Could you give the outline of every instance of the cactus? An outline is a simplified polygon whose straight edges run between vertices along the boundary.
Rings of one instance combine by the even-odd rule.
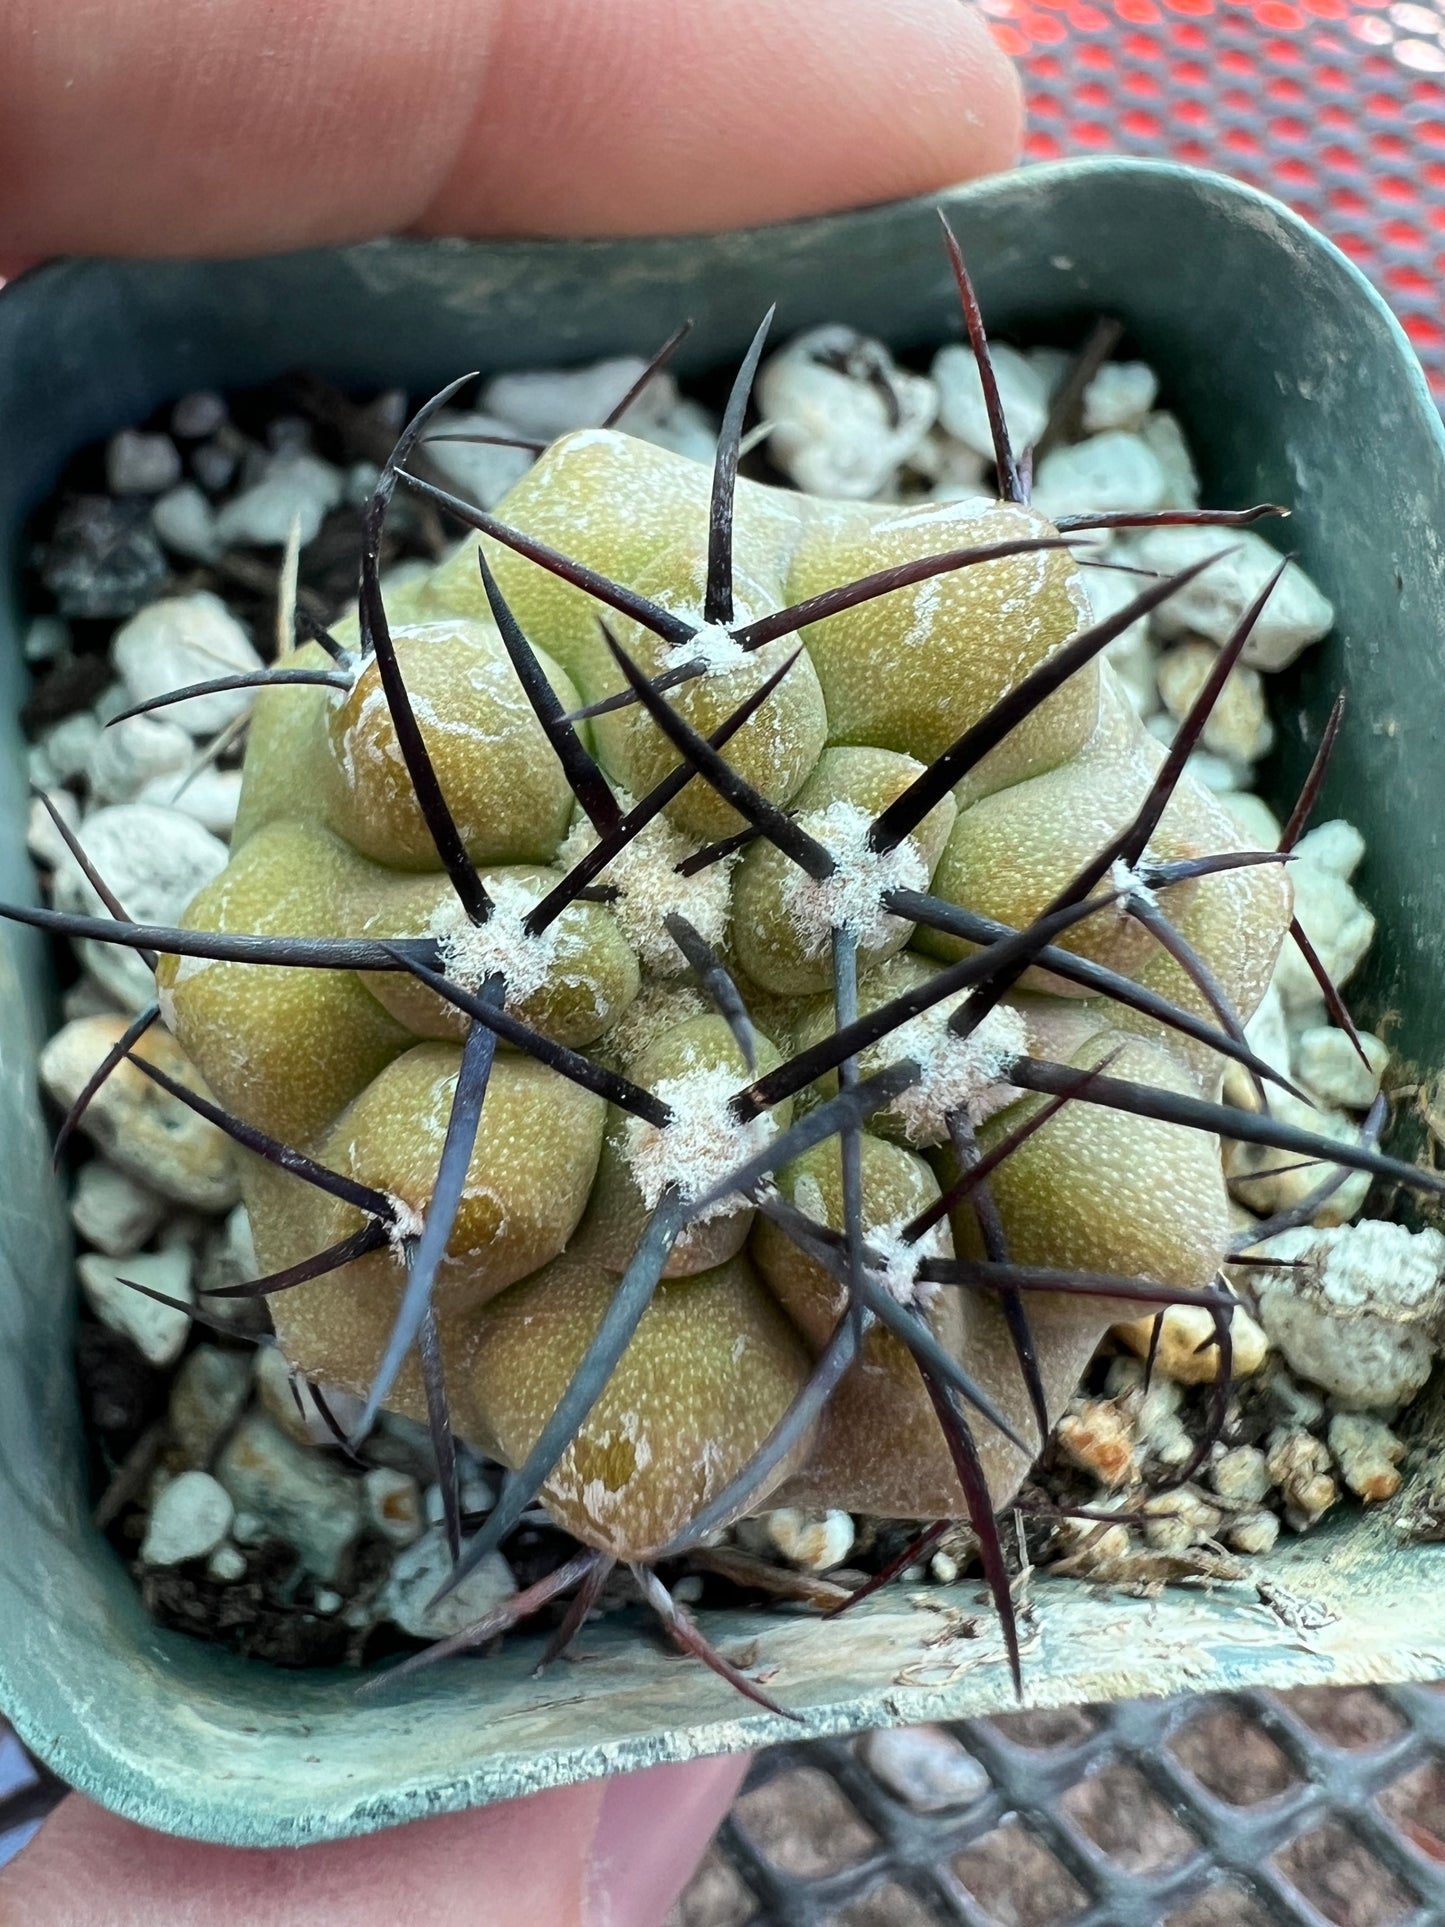
[[[110,920],[5,906],[6,915],[152,952],[159,990],[65,1122],[160,1015],[215,1095],[191,1093],[140,1054],[135,1066],[214,1119],[241,1145],[265,1298],[290,1363],[365,1400],[360,1432],[385,1404],[429,1423],[444,1476],[456,1434],[510,1468],[496,1511],[463,1550],[454,1479],[443,1478],[457,1572],[481,1559],[538,1499],[583,1549],[527,1602],[579,1587],[564,1636],[622,1560],[674,1639],[768,1703],[706,1643],[652,1569],[763,1504],[816,1503],[917,1520],[972,1520],[1016,1671],[1019,1657],[994,1512],[1011,1498],[1110,1324],[1179,1302],[1210,1309],[1227,1384],[1229,1298],[1216,1279],[1231,1242],[1220,1133],[1438,1188],[1442,1180],[1270,1117],[1265,1085],[1282,1082],[1242,1037],[1292,919],[1286,866],[1254,851],[1184,764],[1269,592],[1247,613],[1167,755],[1120,697],[1103,648],[1198,571],[1149,581],[1117,616],[1092,622],[1077,563],[1091,521],[1055,526],[1029,506],[1027,468],[1008,446],[977,306],[951,234],[947,239],[993,421],[1002,501],[907,508],[820,500],[738,478],[738,447],[766,321],[731,391],[714,472],[607,426],[554,442],[492,515],[444,493],[407,467],[444,392],[405,430],[364,519],[359,615],[259,677],[226,677],[200,690],[259,682],[231,863],[171,931]],[[384,516],[400,483],[470,529],[452,558],[384,600],[377,565]],[[1228,1064],[1254,1078],[1257,1109],[1216,1101]],[[1264,510],[1101,519],[1249,522]]]

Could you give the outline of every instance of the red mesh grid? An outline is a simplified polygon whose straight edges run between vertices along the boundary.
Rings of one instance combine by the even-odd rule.
[[[1031,110],[1026,154],[1036,161],[1099,151],[1165,156],[1229,172],[1280,197],[1338,243],[1386,294],[1416,347],[1439,399],[1445,393],[1445,0],[980,0],[1000,42],[1022,65]]]

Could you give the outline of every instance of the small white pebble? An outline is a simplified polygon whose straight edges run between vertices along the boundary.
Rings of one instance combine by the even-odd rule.
[[[226,866],[227,847],[189,816],[148,804],[129,802],[106,806],[83,820],[80,839],[93,865],[136,922],[174,925],[200,889]],[[97,940],[84,939],[79,946],[81,956],[98,981],[125,1007],[135,1012],[149,1003],[156,993],[152,973],[137,954]],[[52,888],[56,908],[88,915],[106,915],[101,900],[69,855],[56,868]]]
[[[1332,1417],[1328,1432],[1328,1443],[1346,1483],[1355,1494],[1369,1503],[1381,1502],[1395,1495],[1403,1480],[1398,1468],[1406,1453],[1406,1446],[1381,1419],[1364,1413],[1341,1412]]]
[[[203,487],[213,495],[218,494],[230,483],[237,469],[240,451],[230,436],[223,434],[198,446],[191,454],[191,464],[196,477]]]
[[[360,1481],[324,1455],[292,1441],[261,1412],[252,1409],[230,1434],[215,1463],[215,1477],[225,1486],[238,1510],[232,1536],[243,1543],[242,1514],[254,1514],[259,1538],[274,1538],[294,1548],[304,1569],[323,1583],[334,1584],[344,1559],[362,1528]]]
[[[204,1291],[248,1281],[259,1275],[248,1213],[244,1205],[237,1204],[228,1214],[223,1225],[206,1239],[201,1252],[197,1278],[198,1288]],[[228,1301],[212,1299],[211,1307],[223,1305]]]
[[[935,1552],[930,1561],[930,1574],[937,1582],[944,1585],[951,1585],[957,1580],[959,1571],[957,1561],[950,1555],[944,1552]]]
[[[1175,1468],[1188,1464],[1195,1454],[1196,1442],[1178,1415],[1166,1414],[1156,1419],[1141,1436],[1147,1455],[1159,1465],[1168,1468]]]
[[[1222,1513],[1193,1487],[1183,1486],[1171,1491],[1154,1494],[1145,1500],[1142,1509],[1149,1516],[1144,1528],[1145,1542],[1156,1551],[1179,1553],[1216,1536],[1222,1523]]]
[[[202,681],[258,670],[265,666],[244,629],[218,597],[205,590],[190,595],[163,598],[144,607],[118,630],[111,645],[111,659],[125,686],[125,704],[145,701]],[[164,718],[195,737],[207,737],[250,708],[254,693],[245,689],[193,698],[165,707]]]
[[[938,351],[929,370],[938,395],[938,418],[946,431],[992,466],[995,453],[982,386],[974,353],[968,344],[951,343]],[[1038,370],[1021,353],[1003,344],[991,344],[991,359],[1012,449],[1016,457],[1039,441],[1048,415],[1048,388]]]
[[[991,501],[991,495],[983,486],[988,465],[984,457],[951,435],[935,427],[923,440],[909,459],[908,467],[930,481],[929,498],[938,501],[970,500],[982,496]]]
[[[624,419],[625,430],[640,439],[710,467],[715,459],[717,440],[717,426],[708,411],[688,397],[680,397],[664,412],[655,418],[639,417],[635,406]]]
[[[1273,1069],[1288,1078],[1291,1074],[1291,1046],[1286,1014],[1277,990],[1271,983],[1245,1025],[1245,1040],[1251,1050]],[[1227,1102],[1249,1109],[1258,1109],[1258,1094],[1250,1074],[1238,1065],[1232,1064],[1225,1070],[1224,1093]],[[1276,1156],[1272,1162],[1288,1162],[1285,1158]]]
[[[1158,711],[1159,701],[1156,677],[1156,654],[1146,618],[1139,618],[1104,648],[1104,658],[1123,684],[1130,701],[1139,716],[1147,718]],[[1119,571],[1084,568],[1083,577],[1093,619],[1097,623],[1117,614],[1136,597],[1141,586],[1139,580]]]
[[[244,1578],[247,1570],[247,1562],[244,1555],[236,1545],[231,1543],[222,1543],[210,1556],[206,1569],[209,1577],[223,1584],[232,1584]]]
[[[1363,1063],[1350,1038],[1342,1031],[1327,1026],[1306,1028],[1294,1041],[1293,1061],[1296,1080],[1322,1104],[1355,1110],[1366,1110],[1374,1101],[1390,1057],[1389,1047],[1377,1036],[1363,1031],[1358,1036],[1367,1061]]]
[[[1105,363],[1085,387],[1082,409],[1083,427],[1090,436],[1108,430],[1137,431],[1142,428],[1157,396],[1158,382],[1153,370],[1141,361]]]
[[[462,1513],[476,1516],[489,1512],[496,1503],[495,1487],[478,1473],[461,1478],[459,1497]],[[445,1519],[445,1507],[441,1485],[433,1483],[427,1487],[423,1496],[423,1513],[427,1524],[435,1526]]]
[[[1330,1475],[1330,1454],[1323,1441],[1307,1433],[1284,1432],[1274,1434],[1268,1444],[1267,1465],[1270,1477],[1286,1503],[1286,1520],[1295,1531],[1305,1532],[1336,1503],[1339,1495],[1337,1483]]]
[[[183,1471],[165,1485],[153,1504],[140,1552],[142,1563],[154,1566],[173,1566],[210,1555],[223,1542],[235,1518],[232,1499],[218,1481],[202,1470]]]
[[[80,1255],[76,1270],[88,1302],[102,1323],[131,1339],[149,1363],[161,1369],[173,1363],[183,1348],[191,1325],[188,1312],[146,1295],[132,1285],[142,1285],[188,1307],[193,1301],[191,1253],[182,1246],[159,1252],[138,1252],[117,1260],[94,1253]]]
[[[1219,1374],[1220,1352],[1214,1341],[1215,1321],[1206,1307],[1174,1305],[1164,1311],[1155,1360],[1156,1371],[1166,1380],[1188,1385],[1215,1382]],[[1231,1373],[1236,1379],[1251,1376],[1261,1368],[1268,1351],[1267,1336],[1242,1305],[1235,1305],[1228,1321],[1232,1350]],[[1154,1319],[1152,1315],[1116,1326],[1115,1331],[1142,1357],[1149,1355]]]
[[[486,384],[480,399],[481,411],[502,421],[511,432],[546,442],[574,430],[599,426],[643,374],[646,364],[641,357],[625,356],[600,360],[575,369],[536,369],[498,375]],[[675,379],[665,371],[648,382],[621,422],[627,433],[638,434],[642,425],[660,420],[677,402]]]
[[[242,791],[242,772],[238,769],[221,769],[206,765],[193,775],[169,776],[149,782],[137,793],[136,801],[173,809],[192,818],[217,838],[229,839],[234,827]]]
[[[1142,438],[1113,430],[1077,444],[1051,449],[1040,463],[1034,490],[1034,505],[1053,520],[1064,515],[1102,513],[1132,509],[1143,512],[1161,506],[1166,480],[1157,456]]]
[[[379,1614],[416,1638],[437,1639],[463,1630],[517,1592],[516,1582],[504,1558],[496,1551],[486,1556],[444,1599],[432,1605],[433,1597],[449,1577],[452,1569],[451,1555],[441,1528],[433,1527],[416,1542],[400,1551],[378,1602]]]
[[[32,792],[44,791],[53,795],[62,793],[59,787],[60,780],[43,747],[37,742],[27,744],[25,752],[27,781]],[[32,825],[36,820],[36,812],[32,806],[31,815]]]
[[[1251,1269],[1263,1323],[1294,1371],[1330,1392],[1340,1405],[1358,1412],[1408,1404],[1428,1379],[1445,1314],[1445,1237],[1438,1231],[1406,1231],[1405,1227],[1368,1218],[1352,1226],[1283,1231],[1260,1247],[1260,1254],[1299,1261],[1286,1270]]]
[[[1332,819],[1318,825],[1301,837],[1296,847],[1296,859],[1349,881],[1365,855],[1366,845],[1362,833],[1353,825],[1342,819]]]
[[[1224,1535],[1224,1542],[1230,1550],[1247,1556],[1268,1554],[1273,1549],[1279,1537],[1280,1525],[1278,1517],[1271,1511],[1262,1510],[1238,1515],[1228,1522]]]
[[[227,404],[220,393],[210,390],[196,390],[182,397],[174,404],[171,414],[171,431],[183,439],[194,440],[209,437],[223,427],[228,418]]]
[[[869,1770],[892,1792],[916,1812],[931,1813],[972,1805],[989,1792],[992,1783],[986,1770],[955,1737],[936,1725],[877,1730],[864,1735],[858,1747]]]
[[[316,1442],[312,1427],[320,1417],[300,1375],[293,1372],[279,1346],[272,1345],[258,1348],[253,1356],[253,1381],[260,1408],[281,1431],[298,1444],[307,1445]]]
[[[293,1374],[278,1346],[265,1346],[255,1351],[254,1378],[260,1407],[286,1435],[302,1446],[330,1446],[336,1444],[333,1426],[322,1411],[311,1385],[298,1373]],[[345,1431],[358,1418],[363,1401],[341,1388],[324,1386],[320,1388],[332,1421]]]
[[[1140,434],[1159,460],[1165,479],[1165,495],[1160,507],[1184,510],[1195,509],[1200,503],[1200,487],[1191,452],[1177,418],[1167,411],[1154,411],[1141,425]]]
[[[854,1543],[854,1526],[850,1514],[837,1510],[821,1512],[789,1507],[770,1511],[766,1519],[767,1534],[772,1546],[792,1564],[806,1570],[822,1572],[843,1562]]]
[[[217,532],[215,511],[205,493],[193,482],[185,481],[158,497],[151,511],[152,526],[162,543],[174,554],[201,562],[212,562],[220,555],[222,546]]]
[[[1186,766],[1190,774],[1214,794],[1220,795],[1236,791],[1246,774],[1242,766],[1208,750],[1196,749],[1188,757]]]
[[[1228,675],[1199,738],[1206,749],[1234,764],[1251,764],[1267,753],[1273,742],[1273,727],[1267,714],[1259,671],[1239,665]],[[1164,654],[1157,666],[1159,695],[1170,714],[1182,722],[1218,663],[1218,652],[1208,643],[1184,641]]]
[[[223,546],[284,547],[290,538],[293,525],[299,522],[301,547],[315,539],[328,512],[339,504],[345,487],[339,470],[303,449],[287,448],[277,451],[265,467],[262,479],[228,501],[217,516],[217,535]]]
[[[49,613],[33,616],[25,626],[22,643],[22,654],[28,664],[39,664],[49,662],[71,653],[72,637],[69,624],[61,617]]]
[[[758,382],[759,410],[773,426],[768,448],[773,459],[800,488],[821,496],[868,500],[893,487],[902,464],[910,460],[934,423],[939,400],[933,382],[900,369],[884,346],[845,326],[833,325],[801,334],[765,363]]]
[[[305,417],[297,414],[273,416],[265,427],[266,446],[274,453],[290,456],[310,449],[312,442],[311,426]]]
[[[66,781],[83,775],[101,731],[102,723],[89,711],[79,711],[62,719],[43,733],[39,740],[49,765],[58,779]]]
[[[1212,556],[1220,558],[1159,606],[1153,619],[1156,633],[1167,639],[1195,634],[1221,647],[1280,563],[1280,553],[1254,531],[1193,526],[1171,526],[1141,531],[1132,547],[1142,565],[1172,574]],[[1334,623],[1333,607],[1298,566],[1291,561],[1244,646],[1242,661],[1267,672],[1286,668],[1306,647],[1322,638]]]
[[[421,1493],[417,1481],[400,1471],[387,1467],[374,1467],[366,1473],[363,1482],[364,1500],[368,1522],[378,1535],[396,1546],[410,1545],[420,1536],[424,1526]]]
[[[347,505],[360,508],[364,506],[374,492],[381,475],[381,468],[376,462],[360,461],[352,464],[345,470],[343,500]],[[459,486],[454,476],[453,491]]]
[[[1104,1382],[1105,1396],[1110,1399],[1120,1399],[1132,1394],[1143,1395],[1144,1370],[1142,1362],[1135,1357],[1122,1354],[1109,1359]]]
[[[1289,868],[1294,889],[1294,911],[1327,974],[1337,988],[1348,982],[1370,948],[1377,927],[1373,916],[1343,877],[1298,855]],[[1309,1008],[1320,995],[1317,980],[1292,937],[1286,937],[1273,979],[1288,1010]]]
[[[442,435],[516,435],[519,431],[499,416],[468,411],[444,411],[430,424],[426,446],[427,460],[444,475],[453,491],[483,508],[492,509],[531,466],[535,458],[531,451],[489,443],[430,439]]]
[[[1075,357],[1063,348],[1047,345],[1036,345],[1024,350],[1024,359],[1041,381],[1047,396],[1051,399],[1072,367]]]
[[[195,748],[189,735],[163,715],[141,714],[102,728],[86,765],[92,801],[100,805],[126,802],[136,799],[149,784],[169,782],[173,789],[194,758]]]
[[[62,1015],[67,1026],[75,1020],[101,1015],[114,1016],[119,1008],[118,1001],[87,971],[63,993],[61,1001]]]
[[[181,477],[181,457],[168,435],[124,428],[111,438],[106,451],[106,482],[111,494],[159,495],[174,486]]]
[[[1236,1197],[1251,1209],[1265,1215],[1294,1208],[1342,1172],[1343,1167],[1298,1156],[1261,1144],[1230,1140],[1225,1144],[1224,1167]],[[1270,1089],[1270,1111],[1277,1121],[1346,1143],[1358,1142],[1358,1123],[1341,1111],[1319,1109],[1281,1089]],[[1367,1172],[1350,1170],[1326,1202],[1318,1207],[1317,1223],[1343,1224],[1359,1212],[1372,1179]]]
[[[1230,1504],[1252,1506],[1258,1505],[1267,1497],[1272,1485],[1264,1453],[1255,1446],[1242,1445],[1223,1452],[1210,1468],[1210,1481],[1219,1497]]]
[[[339,1592],[329,1587],[319,1587],[314,1590],[312,1597],[312,1604],[317,1614],[330,1615],[338,1611],[344,1602],[344,1596]]]
[[[1285,1364],[1279,1359],[1272,1359],[1261,1379],[1261,1389],[1267,1396],[1268,1407],[1275,1416],[1277,1429],[1289,1431],[1316,1430],[1324,1418],[1325,1400],[1317,1390],[1295,1378]]]
[[[244,1411],[251,1389],[250,1360],[244,1352],[201,1343],[192,1348],[183,1359],[172,1382],[167,1413],[171,1445],[189,1467],[206,1470],[220,1441]]]
[[[69,860],[68,847],[40,796],[34,796],[30,802],[26,842],[28,852],[37,863],[51,869]],[[78,831],[80,818],[80,805],[69,790],[56,787],[45,790],[48,800],[69,828]]]
[[[81,1237],[102,1254],[114,1258],[127,1257],[141,1249],[159,1227],[170,1208],[168,1202],[104,1159],[96,1158],[80,1168],[70,1198],[70,1217]]]

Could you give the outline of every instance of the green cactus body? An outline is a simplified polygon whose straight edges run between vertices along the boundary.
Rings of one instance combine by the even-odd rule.
[[[519,1022],[616,1070],[667,1107],[663,1124],[630,1113],[501,1040],[433,1300],[458,1425],[514,1465],[532,1451],[665,1193],[697,1198],[838,1091],[834,1069],[746,1120],[728,1109],[736,1094],[836,1030],[834,932],[851,940],[864,1016],[927,986],[970,945],[886,911],[883,892],[902,887],[1024,927],[1136,809],[1163,757],[1099,663],[1073,674],[885,853],[868,847],[869,827],[959,736],[1088,621],[1070,552],[1047,547],[917,582],[746,651],[705,618],[709,477],[696,464],[609,430],[564,437],[500,506],[499,518],[693,624],[701,643],[671,642],[490,537],[483,551],[563,710],[626,688],[599,621],[649,677],[703,657],[669,700],[706,737],[798,649],[803,653],[724,752],[730,766],[828,852],[831,874],[812,877],[765,835],[689,880],[676,866],[746,823],[727,798],[696,774],[598,879],[613,894],[573,900],[540,931],[527,920],[603,834],[582,815],[494,626],[472,540],[396,602],[395,651],[440,787],[493,909],[479,924],[462,913],[417,802],[375,659],[358,664],[346,688],[272,688],[258,698],[233,861],[190,909],[194,928],[435,942],[439,969],[475,996],[494,975]],[[417,1235],[437,1179],[469,1016],[404,970],[351,972],[163,959],[166,1017],[214,1090],[244,1116],[395,1202],[398,1218],[379,1247],[270,1301],[286,1355],[314,1377],[365,1392],[404,1288],[404,1237]],[[785,1412],[846,1309],[838,1278],[738,1195],[684,1225],[615,1374],[548,1477],[543,1502],[584,1541],[633,1560],[657,1551],[750,1459]],[[1107,1031],[1103,1001],[1036,969],[970,1038],[949,1030],[966,993],[939,1001],[861,1053],[861,1076],[912,1054],[922,1076],[879,1110],[862,1139],[862,1231],[881,1241],[880,1277],[1028,1433],[1031,1421],[1019,1364],[988,1293],[912,1281],[918,1256],[976,1255],[979,1225],[966,1202],[911,1245],[899,1233],[958,1174],[947,1117],[970,1117],[983,1150],[1045,1101],[1008,1088],[1007,1065],[1023,1049],[1080,1066],[1114,1052],[1113,1071],[1170,1090],[1205,1091],[1222,1060],[1131,1013]],[[1076,1106],[1043,1127],[991,1180],[1013,1259],[1205,1287],[1221,1258],[1228,1222],[1216,1141],[1195,1131]],[[868,572],[950,549],[1054,534],[1041,515],[1015,504],[906,510],[825,503],[741,481],[733,524],[733,630]],[[914,1361],[896,1335],[875,1325],[825,1413],[757,1491],[920,1518],[962,1511],[962,1491]],[[1290,913],[1283,872],[1259,866],[1175,885],[1169,909],[1246,1015],[1262,991]],[[263,1264],[280,1269],[357,1231],[363,1213],[252,1160],[246,1187]],[[581,729],[624,809],[677,768],[682,753],[635,703]],[[1066,1399],[1118,1303],[1037,1294],[1029,1306],[1054,1411]],[[1078,926],[1064,942],[1196,1010],[1200,992],[1143,927],[1108,909]],[[712,1014],[664,922],[679,909],[734,966],[759,1019],[748,1061],[723,1016]],[[1233,824],[1186,775],[1149,846],[1151,857],[1218,853],[1239,847]],[[782,1167],[778,1192],[836,1235],[846,1227],[840,1140],[833,1135]],[[988,1423],[975,1422],[995,1500],[1007,1499],[1028,1461]],[[420,1411],[418,1374],[407,1368],[392,1400]]]

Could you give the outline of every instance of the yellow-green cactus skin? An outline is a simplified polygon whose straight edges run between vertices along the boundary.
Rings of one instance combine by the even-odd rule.
[[[328,682],[265,689],[256,703],[233,858],[185,919],[194,930],[430,944],[439,975],[652,1097],[644,1117],[500,1036],[430,1302],[455,1427],[514,1468],[529,1459],[617,1297],[656,1211],[682,1217],[615,1368],[543,1470],[542,1503],[584,1543],[633,1562],[653,1558],[755,1461],[848,1316],[848,1291],[826,1255],[848,1236],[852,1158],[865,1262],[1006,1418],[1015,1435],[969,1415],[993,1502],[1008,1500],[1038,1442],[1036,1400],[996,1294],[918,1278],[917,1266],[985,1255],[971,1195],[944,1209],[964,1143],[984,1156],[1046,1107],[1007,1081],[1020,1053],[1213,1100],[1226,1059],[1207,1043],[1036,964],[1014,974],[971,1039],[949,1030],[968,988],[929,1002],[929,987],[979,947],[888,908],[898,890],[1024,929],[1140,809],[1164,761],[1099,655],[1081,664],[881,852],[868,839],[877,816],[1092,620],[1076,559],[1041,515],[1018,502],[897,508],[824,501],[742,480],[732,503],[731,616],[707,616],[711,475],[696,463],[613,430],[585,430],[554,443],[495,512],[497,521],[634,593],[696,633],[670,637],[487,533],[388,600],[395,662],[460,841],[492,909],[481,922],[463,913],[419,798],[376,655]],[[164,1016],[223,1105],[392,1204],[390,1224],[363,1255],[269,1299],[288,1359],[312,1377],[365,1396],[376,1376],[438,1180],[473,1014],[406,969],[325,969],[164,957],[159,970]],[[1133,1277],[1186,1293],[1210,1286],[1229,1238],[1217,1139],[1206,1131],[1082,1104],[1065,1105],[991,1172],[992,1205],[1013,1263]],[[620,649],[703,738],[784,671],[720,754],[749,787],[832,859],[826,876],[805,870],[707,777],[695,772],[541,929],[537,911],[609,829],[584,814],[499,629],[478,549],[563,715],[626,693]],[[744,1498],[750,1509],[777,1497],[923,1519],[967,1510],[954,1459],[909,1344],[872,1319],[840,1384]],[[1262,995],[1291,912],[1283,867],[1259,865],[1203,874],[1158,890],[1158,901],[1243,1019]],[[843,1093],[905,1058],[920,1066],[908,1087],[801,1149],[746,1194],[726,1195],[725,1177],[843,1098],[836,1061],[783,1089],[794,1053],[824,1050],[839,1026],[840,931],[863,1020],[910,995],[922,1005],[844,1064]],[[365,1210],[250,1157],[245,1188],[263,1268],[282,1272],[365,1228]],[[1121,908],[1119,879],[1103,877],[1109,903],[1056,939],[1209,1024],[1215,1015],[1192,974]],[[575,739],[628,811],[687,758],[636,701],[576,722]],[[1026,1305],[1048,1416],[1056,1416],[1123,1301],[1040,1291]],[[1048,545],[926,576],[747,648],[736,632],[858,577],[946,552],[1014,541]],[[1150,860],[1224,856],[1243,847],[1230,817],[1185,773],[1143,851]],[[711,1003],[706,971],[674,941],[668,914],[683,917],[754,1018],[750,1031]],[[401,1410],[424,1411],[421,1375],[408,1359],[387,1392]],[[836,1243],[800,1246],[778,1214],[785,1205]],[[311,643],[290,661],[329,674],[333,660]],[[933,1205],[934,1223],[910,1243],[907,1226]],[[759,1078],[764,1104],[733,1104]]]

